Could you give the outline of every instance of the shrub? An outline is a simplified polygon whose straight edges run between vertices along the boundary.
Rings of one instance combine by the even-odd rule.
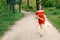
[[[48,1],[44,2],[42,5],[45,7],[53,7],[54,6],[53,3],[54,2]]]
[[[23,10],[30,11],[35,11],[34,7],[33,6],[29,6],[29,8],[27,5],[23,5],[22,8]]]
[[[56,8],[59,9],[60,7],[60,5],[57,5]]]

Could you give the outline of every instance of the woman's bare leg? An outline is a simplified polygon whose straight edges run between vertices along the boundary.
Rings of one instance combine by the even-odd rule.
[[[41,34],[42,35],[43,34],[43,30],[44,24],[40,24]]]
[[[43,30],[44,24],[41,24],[40,26],[41,32]]]

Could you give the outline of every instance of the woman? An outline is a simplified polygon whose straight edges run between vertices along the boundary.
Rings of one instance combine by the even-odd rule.
[[[43,11],[42,6],[39,6],[39,10],[37,12],[36,10],[36,15],[38,18],[38,22],[40,26],[41,32],[41,36],[43,34],[43,30],[42,30],[45,23],[45,21],[44,10]]]

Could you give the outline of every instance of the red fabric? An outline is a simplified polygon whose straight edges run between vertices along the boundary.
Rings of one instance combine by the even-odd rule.
[[[39,24],[44,24],[45,22],[44,11],[37,11],[36,14],[38,16],[44,20],[38,19]]]

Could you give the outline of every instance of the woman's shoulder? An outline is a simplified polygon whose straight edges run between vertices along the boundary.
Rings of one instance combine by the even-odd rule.
[[[44,12],[44,10],[37,10],[39,11],[35,11],[38,12]]]

